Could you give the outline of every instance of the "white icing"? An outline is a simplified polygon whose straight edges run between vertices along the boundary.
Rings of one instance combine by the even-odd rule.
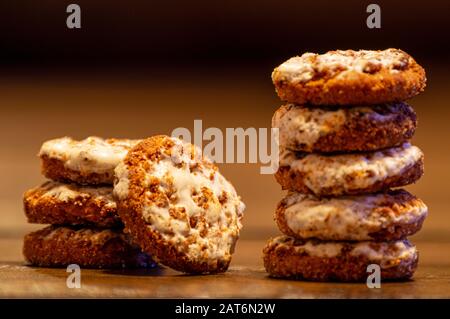
[[[330,258],[338,256],[341,252],[343,245],[338,242],[325,242],[309,241],[305,241],[304,243],[293,246],[297,254],[298,253],[305,253],[311,256],[323,258]],[[286,246],[290,244],[294,241],[292,237],[284,236],[279,236],[273,239],[270,244],[273,245]]]
[[[124,158],[129,150],[140,141],[136,140],[116,139],[104,139],[97,137],[89,137],[80,141],[76,141],[69,137],[63,137],[45,142],[42,146],[38,156],[46,155],[51,158],[55,158],[64,162],[65,167],[77,171],[87,173],[110,173],[113,177],[113,170]]]
[[[307,60],[315,55],[312,53],[306,53],[299,57],[295,57],[291,58],[285,62],[275,69],[272,75],[272,78],[275,78],[277,73],[282,74],[288,79],[293,82],[304,82],[308,81],[312,79],[315,73],[314,69],[311,63],[305,63],[304,60]]]
[[[128,195],[129,187],[128,170],[126,165],[122,160],[116,167],[114,171],[116,178],[113,191],[115,197],[121,200],[125,199]]]
[[[62,184],[60,185],[56,185],[47,190],[42,196],[42,197],[46,198],[50,197],[62,202],[67,202],[78,197],[79,193],[69,188],[66,185]]]
[[[327,72],[331,75],[335,75],[343,77],[350,72],[366,73],[374,69],[384,68],[392,73],[397,73],[411,62],[411,58],[405,52],[395,49],[388,49],[381,51],[361,50],[357,51],[349,50],[345,50],[330,51],[324,54],[305,53],[301,56],[291,58],[276,68],[271,76],[274,81],[278,79],[286,80],[295,83],[307,82],[313,79],[315,75]]]
[[[241,220],[245,206],[241,201],[234,188],[218,171],[209,160],[201,157],[201,152],[197,147],[192,155],[192,145],[175,138],[171,138],[174,143],[171,156],[166,155],[158,162],[149,162],[150,169],[147,173],[146,178],[143,182],[148,185],[157,178],[159,191],[167,196],[165,203],[158,203],[148,200],[144,203],[142,214],[144,219],[152,230],[161,234],[165,240],[169,241],[175,245],[185,243],[189,237],[193,241],[184,253],[191,258],[212,260],[225,257],[230,257],[242,226]],[[129,183],[127,170],[122,163],[116,169],[116,181],[114,192],[119,199],[125,199],[128,194]],[[212,193],[207,202],[207,207],[202,207],[194,201],[194,196],[200,196],[203,191]],[[195,218],[199,221],[197,227],[191,227],[189,218]],[[181,212],[182,218],[174,218],[170,213],[172,211]],[[222,203],[218,200],[225,194],[226,198]],[[151,197],[150,189],[145,195]],[[206,230],[206,234],[200,234]]]
[[[285,220],[289,228],[295,233],[304,238],[318,238],[330,240],[368,240],[373,239],[368,235],[375,230],[385,229],[394,223],[399,223],[406,224],[415,222],[427,214],[427,207],[421,200],[415,199],[410,203],[406,203],[400,208],[402,212],[396,212],[392,209],[388,210],[382,209],[387,200],[395,201],[393,195],[385,194],[381,194],[354,196],[344,196],[336,198],[324,198],[320,199],[314,196],[297,193],[290,193],[285,199],[286,207],[284,211]]]
[[[358,121],[360,117],[377,124],[393,120],[398,113],[401,112],[401,108],[408,107],[410,112],[414,112],[411,107],[404,103],[400,104],[391,104],[372,106],[358,106],[343,108],[306,107],[293,104],[288,104],[281,107],[274,115],[272,119],[272,128],[279,128],[279,137],[280,145],[288,149],[294,150],[297,149],[304,151],[311,152],[315,143],[323,136],[339,131],[344,124],[356,121]]]
[[[309,255],[319,257],[334,257],[340,254],[342,247],[343,246],[338,243],[330,243],[332,242],[327,243],[313,244],[312,243],[308,241],[302,246],[301,246]]]
[[[343,247],[347,247],[351,250],[348,252],[351,256],[367,258],[372,263],[377,263],[384,269],[397,265],[403,260],[409,260],[417,258],[417,249],[406,240],[401,240],[393,242],[375,242],[371,241],[351,242],[322,242],[313,240],[301,241],[297,241],[292,237],[281,235],[269,241],[268,246],[279,248],[294,248],[295,252],[299,254],[305,253],[310,256],[322,258],[330,258],[337,257],[341,254]]]
[[[281,151],[280,158],[280,166],[289,166],[292,170],[300,172],[303,176],[303,180],[306,186],[310,189],[317,195],[321,195],[322,189],[327,188],[333,189],[332,194],[339,195],[353,189],[363,189],[387,178],[401,174],[403,170],[416,164],[424,156],[419,148],[405,142],[402,146],[376,152],[356,154],[345,154],[328,156],[319,154],[308,154],[301,158],[296,158],[295,152],[290,151],[285,149]]]
[[[357,256],[365,256],[371,260],[371,261],[379,263],[382,268],[386,268],[390,266],[394,266],[399,263],[400,260],[410,259],[415,257],[417,255],[417,251],[415,247],[408,242],[400,240],[394,243],[389,243],[383,242],[379,243],[363,242],[356,243],[354,248],[351,250],[350,255]]]
[[[79,186],[75,184],[67,184],[56,182],[46,182],[41,186],[35,189],[40,189],[43,191],[42,198],[53,198],[58,201],[65,202],[76,199],[81,197],[87,198],[91,198],[94,200],[100,200],[104,202],[106,207],[115,207],[116,205],[112,195],[112,187],[93,187]]]
[[[280,145],[287,147],[295,147],[296,144],[305,144],[305,150],[310,150],[320,137],[332,131],[338,130],[345,121],[346,117],[345,112],[343,109],[332,111],[316,108],[312,109],[303,107],[296,107],[291,104],[289,110],[285,113],[276,112],[272,120],[272,128],[279,128],[279,133]]]

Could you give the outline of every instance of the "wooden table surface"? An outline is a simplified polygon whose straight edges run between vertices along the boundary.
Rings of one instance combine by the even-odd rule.
[[[351,297],[388,298],[423,297],[450,298],[450,215],[448,211],[448,192],[450,149],[445,142],[450,133],[450,109],[447,104],[450,98],[447,82],[448,72],[430,72],[429,85],[425,93],[411,101],[418,114],[419,126],[413,142],[421,147],[426,155],[426,174],[419,182],[408,189],[426,202],[430,212],[422,231],[411,239],[420,251],[420,264],[414,280],[401,283],[383,283],[381,289],[368,289],[365,284],[314,283],[269,279],[263,270],[261,254],[265,241],[278,232],[273,221],[274,208],[283,195],[273,176],[259,175],[259,164],[221,165],[221,171],[233,183],[247,205],[242,235],[229,271],[225,274],[212,276],[187,276],[167,270],[133,271],[82,270],[82,289],[68,289],[65,284],[68,273],[64,270],[25,267],[21,251],[23,234],[43,226],[27,224],[22,211],[22,192],[42,182],[36,153],[44,140],[65,135],[79,138],[91,135],[137,138],[160,133],[168,134],[176,127],[192,128],[194,119],[203,119],[205,127],[268,127],[274,110],[280,105],[270,82],[270,66],[262,70],[236,70],[226,74],[208,74],[208,81],[200,74],[194,80],[195,69],[184,78],[175,80],[171,72],[170,81],[154,81],[162,77],[148,75],[142,79],[129,74],[113,74],[106,76],[91,74],[70,77],[65,74],[48,75],[0,74],[0,175],[2,179],[0,186],[0,297],[219,297],[344,298]],[[255,76],[242,78],[242,74]]]
[[[441,254],[441,252],[448,250],[450,244],[417,243],[421,256],[420,266],[413,280],[405,282],[382,283],[381,289],[370,289],[363,283],[317,283],[275,279],[269,278],[262,267],[261,251],[265,241],[259,240],[243,240],[239,242],[234,260],[228,272],[219,275],[189,276],[167,269],[137,270],[95,270],[81,269],[81,289],[68,289],[66,283],[68,274],[65,269],[38,268],[25,266],[21,254],[21,239],[1,239],[0,244],[2,255],[0,262],[0,297],[17,298],[108,298],[112,297],[131,298],[450,298],[450,256]]]

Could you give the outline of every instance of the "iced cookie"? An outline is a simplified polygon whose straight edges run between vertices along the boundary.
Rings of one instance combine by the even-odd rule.
[[[390,48],[382,51],[361,50],[357,51],[351,50],[344,50],[330,51],[324,54],[307,53],[290,59],[278,66],[272,73],[272,79],[279,97],[284,101],[300,104],[325,105],[348,105],[379,104],[406,100],[418,94],[424,90],[426,83],[425,71],[413,58],[402,50]]]
[[[279,228],[284,234],[301,239],[317,238],[323,240],[363,241],[367,240],[388,241],[402,239],[419,231],[427,215],[427,207],[422,201],[408,192],[401,190],[391,190],[384,193],[326,198],[318,198],[313,195],[306,195],[294,192],[290,193],[280,202],[276,211],[275,218]]]
[[[287,104],[280,107],[275,113],[272,120],[272,127],[279,129],[279,143],[285,148],[292,150],[308,152],[334,152],[357,151],[371,151],[396,146],[408,141],[414,134],[417,123],[415,112],[409,105],[403,102],[372,106],[338,107],[299,106],[292,104]]]
[[[143,250],[151,255],[159,262],[180,271],[190,273],[214,273],[226,271],[230,262],[240,230],[244,206],[234,188],[219,172],[216,166],[208,159],[201,156],[200,150],[191,144],[185,143],[178,139],[165,136],[157,136],[144,140],[133,148],[115,171],[117,177],[114,187],[114,193],[118,202],[119,214],[127,230],[135,241]]]
[[[113,198],[112,187],[104,186],[80,186],[76,184],[65,184],[52,181],[48,181],[41,185],[25,192],[23,200],[25,214],[29,223],[69,225],[87,225],[101,227],[120,227],[122,224],[117,213],[117,205]]]
[[[117,165],[126,155],[129,149],[138,143],[138,140],[118,139],[104,139],[97,137],[89,137],[80,141],[75,140],[69,137],[63,137],[45,142],[42,146],[39,155],[41,159],[43,175],[53,180],[64,182],[75,182],[81,184],[113,184],[114,178],[114,170]]]
[[[404,280],[412,277],[417,267],[418,261],[418,253],[416,249],[409,241],[405,240],[386,242],[372,242],[368,241],[358,242],[324,242],[313,240],[297,240],[288,236],[280,236],[270,240],[264,249],[264,265],[270,276],[280,278],[301,279],[315,281],[366,281],[368,276],[367,266],[374,264],[380,267],[382,280]]]
[[[65,267],[70,264],[76,264],[83,268],[110,268],[133,267],[152,267],[156,265],[147,254],[141,252],[140,248],[132,244],[130,239],[119,230],[87,228],[56,226],[49,226],[41,230],[26,235],[24,239],[23,253],[27,262],[31,265],[45,267]]]
[[[280,156],[280,166],[275,176],[282,188],[308,194],[313,194],[319,197],[328,196],[352,195],[377,192],[414,183],[423,175],[423,154],[420,149],[408,143],[405,143],[401,146],[373,152],[345,154],[336,154],[328,155],[312,153],[304,153],[282,150]]]

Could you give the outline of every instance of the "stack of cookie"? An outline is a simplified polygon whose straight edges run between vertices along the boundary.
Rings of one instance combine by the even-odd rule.
[[[82,267],[104,268],[117,267],[146,267],[154,264],[152,260],[182,272],[193,273],[216,273],[227,271],[242,226],[241,221],[245,207],[232,184],[223,177],[216,166],[195,146],[176,138],[160,135],[139,141],[133,140],[102,139],[93,137],[80,141],[64,138],[48,141],[43,144],[40,153],[43,175],[53,180],[26,192],[24,196],[24,209],[29,222],[53,225],[26,236],[24,242],[24,256],[31,265],[53,267],[77,264]]]
[[[51,225],[25,236],[23,252],[26,259],[31,265],[51,267],[62,267],[72,264],[77,264],[81,267],[95,268],[146,267],[154,265],[149,255],[142,253],[140,248],[132,243],[129,237],[122,232],[123,226],[117,214],[117,205],[113,197],[114,169],[127,153],[138,141],[132,140],[102,139],[93,136],[79,142],[67,137],[45,142],[41,147],[40,154],[43,175],[52,180],[24,193],[24,210],[29,223],[50,224]]]
[[[271,276],[315,280],[363,281],[368,277],[367,266],[374,263],[381,268],[381,279],[406,279],[412,276],[417,266],[418,256],[416,249],[406,238],[420,230],[428,209],[421,200],[404,190],[395,188],[414,183],[423,175],[423,153],[408,142],[414,134],[417,122],[414,110],[404,101],[422,92],[426,81],[424,70],[405,52],[393,48],[382,51],[331,51],[322,55],[308,53],[289,59],[274,70],[272,78],[279,96],[286,103],[273,115],[272,126],[279,129],[280,145],[280,166],[276,175],[277,182],[290,193],[279,203],[275,216],[278,226],[284,235],[270,240],[264,250],[264,266]]]

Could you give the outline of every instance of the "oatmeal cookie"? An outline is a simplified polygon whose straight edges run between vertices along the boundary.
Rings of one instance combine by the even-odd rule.
[[[280,145],[291,150],[322,153],[326,152],[371,151],[397,146],[409,140],[414,134],[417,124],[416,114],[409,104],[402,102],[371,106],[338,107],[322,106],[300,106],[292,104],[287,104],[280,107],[275,113],[272,120],[272,128],[279,128],[279,139]]]
[[[279,97],[284,101],[300,104],[323,105],[346,105],[379,104],[406,100],[418,94],[424,90],[426,83],[426,77],[424,69],[409,55],[402,50],[390,48],[390,49],[374,51],[370,50],[344,50],[330,51],[324,54],[307,53],[290,59],[278,66],[272,73],[272,79]]]
[[[367,266],[375,264],[380,266],[382,280],[405,280],[412,277],[417,267],[418,261],[418,253],[415,247],[409,241],[405,240],[386,242],[373,242],[369,241],[357,242],[323,242],[315,240],[300,240],[287,236],[279,236],[269,241],[264,249],[264,266],[271,277],[319,281],[341,281],[345,282],[366,281],[368,276]]]
[[[117,166],[114,193],[118,203],[119,214],[127,230],[144,251],[148,253],[161,263],[179,271],[190,273],[214,273],[227,271],[241,227],[241,222],[244,206],[234,188],[219,172],[217,168],[209,159],[202,157],[200,149],[191,144],[166,136],[154,136],[141,142],[130,151],[122,163]]]
[[[90,268],[110,268],[133,267],[153,267],[156,265],[147,254],[141,252],[140,248],[132,244],[130,238],[119,230],[90,228],[67,226],[56,226],[52,225],[40,230],[31,233],[25,236],[24,240],[23,253],[27,262],[33,266],[48,267],[65,267],[70,264],[76,264],[81,267]]]
[[[41,185],[25,192],[23,199],[25,215],[30,223],[70,225],[83,225],[110,228],[111,227],[120,227],[122,224],[117,213],[117,206],[113,196],[113,190],[111,186],[80,186],[76,184],[64,184],[59,182],[49,181]]]
[[[276,181],[285,189],[307,194],[313,194],[319,197],[328,196],[353,195],[379,192],[390,188],[403,186],[416,182],[423,174],[423,154],[419,148],[407,143],[400,146],[373,152],[342,154],[333,154],[329,155],[312,153],[304,153],[282,150],[280,157],[280,166],[275,175]]]
[[[318,198],[313,195],[306,195],[294,192],[289,193],[278,205],[275,215],[275,219],[279,228],[284,234],[301,239],[317,238],[323,240],[346,241],[364,241],[368,240],[379,241],[388,241],[401,239],[414,234],[420,230],[427,215],[427,207],[422,201],[405,190],[390,190],[384,193],[326,198]]]
[[[114,178],[114,170],[117,165],[126,155],[129,149],[138,143],[138,140],[118,139],[104,139],[97,137],[89,137],[80,141],[75,140],[69,137],[64,137],[47,141],[42,146],[39,153],[41,160],[43,175],[52,180],[63,182],[73,182],[86,185],[107,184],[113,184]]]

